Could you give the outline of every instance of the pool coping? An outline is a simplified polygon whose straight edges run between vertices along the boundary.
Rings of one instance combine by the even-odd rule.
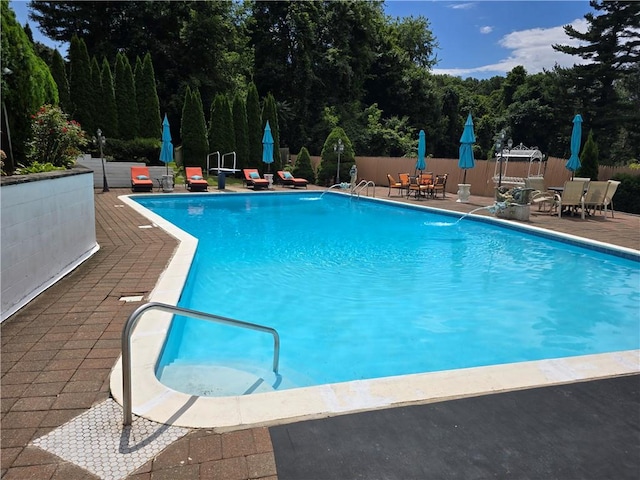
[[[239,396],[221,397],[200,397],[175,391],[159,382],[154,373],[172,318],[171,314],[151,310],[142,316],[131,338],[132,362],[132,409],[134,414],[160,423],[193,428],[211,428],[220,432],[258,426],[269,426],[303,420],[412,404],[420,404],[478,395],[640,373],[640,349],[581,356],[379,378]],[[122,195],[118,199],[152,222],[152,226],[161,228],[178,240],[178,246],[147,301],[177,305],[197,247],[197,239],[131,199],[149,195]],[[593,245],[612,250],[618,250],[635,257],[640,253],[634,250],[556,232],[553,237],[563,237],[572,243]],[[111,393],[116,401],[122,405],[122,361],[121,357],[113,368],[110,378]],[[517,225],[523,229],[550,235],[546,229],[525,225]],[[451,214],[448,210],[413,205],[409,207]],[[485,220],[513,226],[509,221],[481,217]],[[374,199],[381,202],[398,203],[385,199]]]

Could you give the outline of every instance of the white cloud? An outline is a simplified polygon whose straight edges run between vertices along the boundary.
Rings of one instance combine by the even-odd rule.
[[[456,9],[463,9],[465,10],[470,9],[475,7],[475,3],[471,2],[467,3],[455,3],[448,5],[449,8]]]
[[[550,70],[557,64],[562,67],[571,67],[576,64],[586,63],[582,58],[558,52],[552,48],[552,44],[578,46],[580,42],[567,36],[562,25],[550,28],[537,28],[513,32],[506,35],[499,40],[499,45],[510,51],[510,55],[496,63],[470,68],[444,69],[434,69],[433,73],[465,77],[483,73],[503,76],[517,66],[522,65],[529,74],[540,73],[543,69]],[[576,19],[571,24],[576,30],[585,32],[588,25],[586,19]]]
[[[492,32],[493,31],[493,27],[491,26],[483,26],[481,27],[480,28],[480,33],[484,34],[488,34]]]

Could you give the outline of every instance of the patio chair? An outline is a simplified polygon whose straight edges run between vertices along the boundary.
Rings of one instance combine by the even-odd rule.
[[[611,206],[610,207],[611,213],[612,218],[614,218],[613,197],[617,189],[621,182],[620,181],[608,180],[609,185],[605,197],[604,205],[605,217],[606,215],[607,207]]]
[[[185,181],[187,190],[192,191],[207,191],[208,187],[208,183],[203,177],[202,171],[201,167],[185,167]]]
[[[151,192],[153,188],[153,182],[150,176],[148,167],[144,166],[131,166],[131,188],[133,192]]]
[[[260,175],[257,169],[243,169],[244,177],[243,184],[247,186],[247,187],[251,187],[255,190],[269,187],[269,181],[260,177]]]
[[[435,180],[433,186],[433,197],[436,198],[439,191],[442,193],[442,199],[447,198],[445,193],[446,189],[446,184],[448,173],[443,175],[436,175]]]
[[[532,189],[530,199],[530,203],[534,205],[538,205],[538,211],[552,212],[558,197],[556,193],[547,189],[545,182],[543,177],[529,177],[525,179],[525,188],[529,188]]]
[[[409,179],[410,175],[407,173],[398,173],[399,181],[402,185],[402,189],[407,191],[407,196],[409,196]]]
[[[603,210],[607,190],[609,186],[609,183],[605,181],[590,181],[587,187],[587,190],[584,195],[584,206],[588,214],[590,209],[594,211],[598,209]]]
[[[285,171],[276,171],[279,178],[280,183],[284,186],[290,186],[294,188],[299,187],[303,187],[307,188],[308,180],[301,178],[294,177],[291,172]]]
[[[392,189],[397,189],[400,193],[399,197],[400,196],[402,196],[404,187],[402,183],[398,181],[397,181],[389,174],[387,174],[388,184],[389,187],[388,196],[390,196]]]
[[[558,201],[558,216],[561,218],[563,208],[570,207],[574,209],[581,208],[581,218],[585,219],[584,198],[584,190],[585,182],[583,181],[570,180],[565,182],[562,194]]]
[[[407,197],[409,197],[413,191],[416,199],[420,199],[423,195],[425,198],[430,187],[426,185],[421,184],[418,176],[409,176],[409,184]]]
[[[434,180],[433,173],[429,172],[425,173],[422,173],[419,178],[419,181],[421,185],[427,186],[426,193],[426,194],[432,196],[433,198],[433,186]]]

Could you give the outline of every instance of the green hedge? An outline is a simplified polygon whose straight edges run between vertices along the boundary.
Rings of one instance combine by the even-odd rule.
[[[640,214],[640,175],[622,174],[617,174],[612,177],[612,180],[616,180],[621,182],[613,198],[613,205],[616,211],[620,211],[635,214]]]
[[[161,145],[160,139],[150,138],[136,138],[132,140],[112,139],[107,138],[104,149],[104,155],[113,159],[113,161],[126,161],[145,162],[146,164],[157,165],[163,164],[159,160]]]

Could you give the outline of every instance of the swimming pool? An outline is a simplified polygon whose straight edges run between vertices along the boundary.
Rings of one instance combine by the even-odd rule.
[[[288,388],[372,378],[608,352],[638,348],[639,275],[636,260],[595,251],[573,243],[561,243],[544,236],[466,219],[454,225],[457,218],[442,213],[326,194],[320,201],[316,192],[296,194],[166,197],[142,197],[139,202],[201,240],[179,304],[183,306],[275,327],[282,335],[281,381],[277,388]],[[162,380],[171,387],[191,394],[237,395],[245,392],[211,387],[246,372],[266,379],[265,388],[275,382],[267,378],[272,346],[267,338],[228,327],[175,319],[157,371],[174,371]]]

